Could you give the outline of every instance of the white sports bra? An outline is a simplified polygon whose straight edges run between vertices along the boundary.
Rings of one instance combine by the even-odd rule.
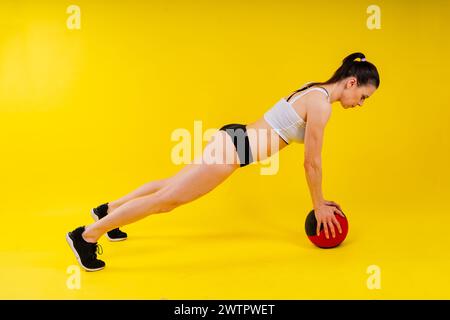
[[[326,94],[329,102],[330,97],[326,89],[319,87],[313,87],[304,90],[303,92],[292,99],[288,102],[284,97],[281,99],[271,108],[264,114],[264,118],[279,136],[288,144],[292,141],[299,143],[303,143],[304,141],[306,122],[300,117],[292,106],[294,102],[309,92],[314,91],[320,91]]]

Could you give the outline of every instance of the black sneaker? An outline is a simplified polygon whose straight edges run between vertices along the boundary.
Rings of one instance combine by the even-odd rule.
[[[107,215],[108,207],[108,203],[105,203],[91,210],[91,215],[96,222],[100,219],[101,219]],[[123,232],[118,228],[116,228],[107,232],[106,237],[111,241],[119,241],[126,240],[127,238],[127,233]]]
[[[83,239],[82,234],[86,227],[82,226],[66,234],[66,239],[70,247],[74,253],[80,265],[87,271],[97,271],[102,270],[105,266],[105,262],[101,260],[97,259],[97,252],[99,248],[99,254],[102,254],[101,246],[96,243],[89,243]]]

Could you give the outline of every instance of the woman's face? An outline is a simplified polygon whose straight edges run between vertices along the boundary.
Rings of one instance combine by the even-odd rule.
[[[362,86],[358,86],[356,78],[353,77],[346,81],[341,97],[340,101],[343,108],[347,109],[348,108],[353,108],[357,106],[362,106],[365,100],[371,96],[375,92],[376,88],[373,84],[367,84]]]

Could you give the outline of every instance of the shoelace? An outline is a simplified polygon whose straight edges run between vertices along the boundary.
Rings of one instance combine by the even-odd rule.
[[[92,252],[93,259],[96,259],[97,255],[97,252],[100,256],[103,252],[103,249],[101,245],[99,243],[95,243],[94,245],[93,243],[93,254]]]
[[[99,244],[97,244],[96,247],[96,251],[100,256],[103,252],[103,249],[101,245]]]

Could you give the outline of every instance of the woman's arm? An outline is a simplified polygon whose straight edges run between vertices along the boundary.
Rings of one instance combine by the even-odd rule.
[[[314,209],[317,209],[320,205],[324,203],[324,197],[322,191],[322,170],[319,163],[315,165],[309,164],[305,164],[305,173],[308,184],[313,205]]]
[[[322,191],[322,167],[321,154],[323,142],[324,130],[331,114],[331,105],[325,101],[321,101],[320,103],[316,103],[307,108],[308,120],[306,125],[304,141],[305,148],[304,163],[305,173],[309,188],[314,208],[317,208],[324,203],[324,197]]]
[[[317,227],[316,231],[319,236],[322,224],[327,240],[329,237],[329,229],[334,239],[336,232],[334,226],[335,224],[341,234],[342,232],[341,227],[334,214],[341,212],[334,205],[324,199],[322,191],[322,169],[321,154],[324,130],[327,122],[331,114],[331,105],[327,102],[323,101],[310,106],[309,111],[307,106],[308,115],[304,141],[305,145],[305,152],[304,165],[312,199],[317,223]]]

